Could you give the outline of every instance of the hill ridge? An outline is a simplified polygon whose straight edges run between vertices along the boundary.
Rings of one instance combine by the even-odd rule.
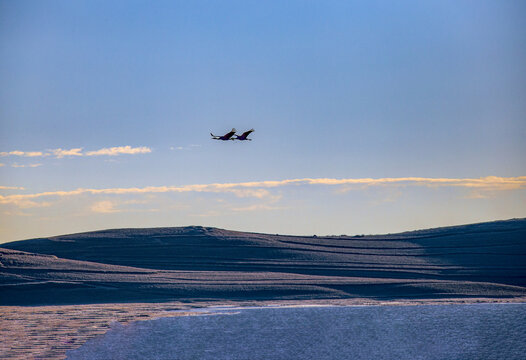
[[[161,301],[202,298],[221,299],[243,298],[248,299],[276,299],[364,297],[380,298],[451,297],[509,297],[526,296],[526,219],[507,220],[385,235],[312,237],[251,233],[198,226],[167,228],[112,229],[11,242],[0,246],[7,249],[47,255],[36,268],[30,254],[0,251],[0,305],[14,300],[5,299],[6,293],[18,301],[27,301],[31,293],[47,299],[46,290],[65,293],[64,298],[72,301],[101,302],[119,299],[130,301],[134,300]],[[90,270],[93,266],[100,267],[99,276]]]

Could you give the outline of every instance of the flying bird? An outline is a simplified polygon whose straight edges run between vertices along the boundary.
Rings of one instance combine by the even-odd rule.
[[[253,139],[249,139],[247,138],[249,134],[255,131],[256,130],[252,129],[245,132],[241,135],[236,135],[235,140],[240,140],[242,141],[247,140],[251,141]]]
[[[234,136],[236,132],[235,128],[234,127],[231,131],[226,134],[222,136],[218,136],[214,135],[211,133],[210,134],[214,140],[224,140],[222,141],[230,140],[234,140],[232,137]]]

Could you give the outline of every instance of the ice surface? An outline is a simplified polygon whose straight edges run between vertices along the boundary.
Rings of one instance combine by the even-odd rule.
[[[202,312],[197,316],[186,316],[133,323],[128,326],[117,325],[103,336],[91,340],[77,350],[68,351],[68,359],[302,359],[509,359],[523,359],[526,352],[526,304],[482,304],[478,305],[324,307],[295,307],[283,308],[275,307],[242,309],[236,308],[210,309],[209,313]]]

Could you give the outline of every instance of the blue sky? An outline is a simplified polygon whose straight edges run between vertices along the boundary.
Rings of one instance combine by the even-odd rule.
[[[146,1],[0,1],[0,242],[32,237],[118,227],[202,225],[249,231],[297,234],[380,233],[514,217],[526,217],[526,48],[525,3],[521,1]],[[251,142],[221,142],[209,140],[209,132],[224,133],[234,127],[240,132],[255,127]],[[301,179],[348,179],[346,184],[324,181],[282,182]]]

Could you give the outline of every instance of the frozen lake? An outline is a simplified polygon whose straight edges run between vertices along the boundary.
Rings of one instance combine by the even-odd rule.
[[[526,304],[480,304],[474,305],[326,307],[252,308],[213,308],[196,312],[196,316],[184,316],[137,322],[127,326],[117,325],[105,334],[89,341],[80,348],[69,351],[67,359],[274,359],[505,359],[523,359],[526,352]]]

